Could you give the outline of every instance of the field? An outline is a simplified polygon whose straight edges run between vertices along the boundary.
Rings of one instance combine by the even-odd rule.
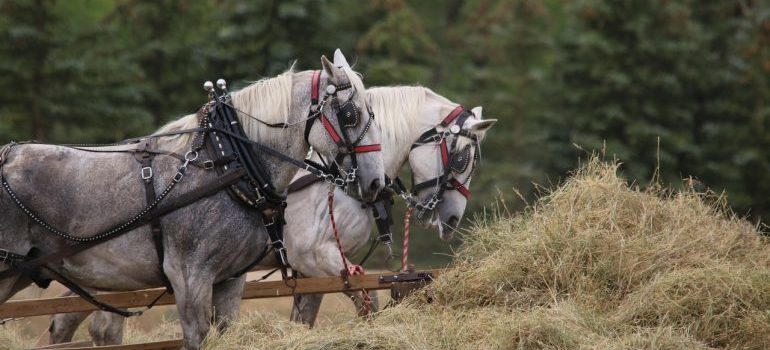
[[[593,159],[559,187],[546,194],[522,213],[508,213],[503,204],[468,232],[450,270],[428,288],[395,307],[385,309],[369,321],[352,318],[352,308],[340,298],[326,305],[326,319],[313,329],[286,322],[287,305],[275,307],[273,300],[265,302],[274,313],[248,312],[235,327],[224,334],[214,334],[207,342],[206,349],[609,349],[765,349],[770,347],[770,249],[758,228],[729,212],[722,196],[688,189],[673,191],[654,184],[644,191],[617,176],[617,166]],[[174,325],[149,328],[133,323],[130,338],[173,337]]]

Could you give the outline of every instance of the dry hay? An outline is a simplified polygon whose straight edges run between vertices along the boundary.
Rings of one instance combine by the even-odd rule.
[[[770,249],[755,227],[728,212],[723,197],[691,190],[671,191],[656,186],[642,191],[617,176],[617,166],[593,159],[560,187],[545,196],[522,214],[511,216],[501,215],[480,223],[467,234],[451,270],[432,285],[403,304],[380,312],[374,319],[309,329],[282,321],[282,317],[252,315],[224,334],[210,338],[207,349],[350,349],[513,349],[679,349],[738,348],[761,349],[770,347]]]
[[[520,215],[500,215],[479,223],[469,231],[451,269],[425,290],[400,305],[382,311],[369,321],[357,320],[311,329],[285,321],[286,315],[252,315],[237,323],[230,331],[207,339],[206,349],[515,349],[770,349],[770,249],[756,228],[728,211],[723,197],[688,189],[673,192],[656,186],[642,191],[617,176],[617,166],[593,159],[560,187],[546,195]],[[9,325],[0,328],[0,344],[22,345]],[[129,333],[127,338],[142,339],[144,335]]]

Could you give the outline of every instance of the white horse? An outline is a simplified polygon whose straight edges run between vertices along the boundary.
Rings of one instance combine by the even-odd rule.
[[[382,87],[367,89],[367,97],[379,124],[382,134],[382,153],[386,174],[393,179],[408,160],[417,184],[441,175],[443,171],[441,151],[437,143],[411,148],[427,130],[436,128],[443,133],[447,128],[440,125],[443,119],[459,106],[425,87]],[[328,184],[317,183],[304,189],[289,194],[285,238],[290,261],[293,267],[306,276],[338,276],[343,266],[330,223],[327,202]],[[366,244],[375,223],[370,210],[359,201],[336,189],[335,194],[334,214],[345,252],[353,252]],[[467,201],[464,195],[456,191],[447,191],[435,211],[431,213],[427,223],[438,231],[442,239],[449,240],[463,216]],[[121,342],[124,318],[97,311],[96,318],[92,321],[90,332],[95,344],[116,344]],[[51,341],[61,342],[68,341],[79,324],[84,320],[88,313],[73,313],[55,315],[51,325]],[[298,305],[292,311],[292,320],[313,325],[324,295],[303,295],[297,297]],[[480,142],[497,119],[482,119],[482,107],[475,107],[472,115],[461,127]],[[471,146],[471,156],[475,157],[475,147],[480,146],[467,138],[460,138],[451,154]],[[470,185],[472,167],[468,166],[463,172],[453,175],[466,185]],[[363,303],[360,293],[349,293],[360,313]],[[425,189],[417,195],[424,201],[430,198],[435,189]],[[295,180],[306,173],[297,173]],[[471,164],[476,159],[468,159]]]
[[[270,244],[260,213],[234,201],[225,191],[220,191],[162,217],[164,259],[161,267],[148,224],[74,255],[45,260],[45,268],[34,267],[27,260],[50,255],[72,245],[61,233],[35,223],[37,219],[20,207],[19,199],[39,217],[75,238],[83,239],[131,217],[146,206],[144,174],[134,155],[127,153],[105,153],[52,145],[23,144],[0,149],[4,191],[0,191],[0,248],[14,258],[0,260],[0,304],[35,280],[42,284],[61,275],[85,288],[100,290],[133,290],[164,286],[163,275],[167,276],[174,290],[183,331],[186,349],[198,349],[213,320],[218,323],[233,319],[237,313],[245,277],[232,278],[251,263]],[[324,106],[324,112],[331,121],[313,124],[304,139],[307,124],[302,121],[309,115],[314,72],[291,72],[255,83],[233,94],[232,101],[248,138],[295,159],[303,159],[311,146],[326,156],[334,159],[342,150],[329,134],[329,128],[342,130],[332,103]],[[380,131],[367,123],[371,118],[365,106],[365,89],[360,79],[347,64],[334,64],[322,57],[321,87],[336,85],[339,89],[320,89],[329,93],[336,93],[340,104],[349,101],[358,108],[360,121],[347,130],[353,135],[362,135],[362,144],[380,144]],[[219,177],[212,171],[192,165],[187,169],[177,157],[158,155],[152,165],[158,194],[167,183],[179,183],[179,191],[170,194],[170,201]],[[379,151],[358,155],[358,181],[362,197],[373,198],[384,183],[382,158]],[[265,166],[266,175],[278,193],[283,193],[297,169],[262,152],[256,155]],[[157,145],[160,150],[183,153],[190,150],[190,136],[171,138],[158,138]],[[196,115],[183,118],[165,130],[194,128],[199,125]],[[294,126],[279,128],[264,126],[249,116],[271,123],[289,123]],[[350,156],[339,166],[344,171],[352,171]],[[29,266],[22,271],[17,266]],[[210,151],[204,157],[214,156]]]
[[[459,106],[425,87],[380,87],[367,89],[367,97],[382,131],[383,155],[386,175],[393,180],[408,160],[416,184],[439,177],[445,172],[439,143],[430,143],[420,147],[411,148],[425,132],[435,128],[440,134],[449,130],[440,123]],[[288,196],[286,236],[287,248],[292,267],[306,277],[337,276],[344,267],[331,225],[327,206],[328,184],[317,183]],[[335,189],[334,204],[334,216],[343,247],[345,252],[353,252],[366,245],[375,223],[370,209],[356,199]],[[476,107],[460,128],[479,141],[474,143],[470,137],[459,137],[454,149],[449,149],[449,153],[456,154],[466,151],[470,158],[465,160],[469,165],[461,172],[451,174],[467,188],[470,184],[477,149],[487,130],[498,120],[482,118],[482,107]],[[460,191],[450,190],[445,192],[441,201],[428,215],[427,224],[438,231],[442,240],[450,240],[465,211],[467,199]],[[312,325],[315,321],[323,294],[297,296],[298,306],[292,309],[292,320]],[[422,203],[428,201],[437,189],[429,187],[416,193]],[[359,313],[362,309],[361,293],[350,293]],[[306,174],[300,171],[294,180]],[[449,138],[458,138],[457,134],[452,134]]]

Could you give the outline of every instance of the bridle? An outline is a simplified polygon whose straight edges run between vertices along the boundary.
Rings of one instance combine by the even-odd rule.
[[[335,85],[331,83],[326,87],[324,97],[319,100],[320,89],[321,71],[314,71],[312,81],[310,115],[306,121],[305,136],[305,141],[309,144],[310,131],[318,118],[330,137],[339,148],[339,152],[332,162],[326,162],[319,153],[319,158],[322,164],[317,164],[309,160],[305,160],[314,167],[325,169],[335,177],[334,184],[340,187],[344,187],[357,181],[358,162],[356,155],[358,154],[381,151],[381,144],[359,145],[370,129],[374,120],[374,114],[369,105],[365,105],[370,116],[361,134],[352,142],[348,130],[359,126],[362,111],[354,103],[354,97],[357,92],[350,82]],[[340,126],[339,133],[323,111],[327,103],[330,103],[331,108],[336,111],[335,115]],[[339,91],[343,91],[351,88],[353,91],[349,99],[341,104],[337,95]],[[351,168],[346,173],[339,167],[348,155],[351,159]]]
[[[466,185],[475,171],[479,156],[479,138],[462,128],[468,118],[475,114],[461,106],[458,106],[444,118],[440,124],[422,134],[415,143],[411,146],[410,153],[417,148],[427,145],[436,144],[440,147],[442,170],[440,175],[431,179],[415,184],[408,195],[402,194],[410,205],[416,210],[418,219],[422,220],[425,214],[433,211],[442,200],[446,190],[455,190],[468,199],[472,196]],[[415,199],[420,191],[430,188],[435,188],[434,192],[428,199],[421,201]],[[472,143],[467,145],[461,150],[457,149],[458,140],[462,137],[470,139]],[[468,166],[472,167],[468,176],[462,181],[458,180],[458,176],[462,174],[467,170]],[[471,163],[471,145],[474,146],[473,162]],[[447,140],[451,140],[451,147]]]
[[[393,203],[393,194],[397,194],[404,199],[411,211],[417,209],[420,219],[426,212],[434,210],[436,206],[443,198],[444,192],[448,190],[456,190],[469,199],[471,194],[466,185],[474,173],[479,156],[479,141],[476,136],[462,129],[462,126],[473,113],[459,105],[442,120],[440,124],[422,134],[411,146],[410,153],[416,148],[430,144],[437,144],[441,149],[441,163],[443,167],[442,174],[434,178],[415,185],[410,192],[398,177],[392,179],[385,177],[387,191],[381,191],[375,201],[364,203],[371,208],[379,235],[373,240],[368,251],[357,265],[363,265],[372,254],[380,243],[385,244],[392,258],[393,254],[391,245],[393,240],[390,228],[393,223],[393,217],[391,211]],[[308,174],[294,181],[289,187],[289,193],[299,191],[319,181],[318,177]],[[437,188],[430,198],[422,202],[417,199],[418,191],[434,186]],[[462,150],[456,150],[459,137],[466,137],[472,140],[473,144],[466,145]],[[465,173],[469,165],[473,166],[467,178],[463,181],[457,180],[456,176]],[[475,144],[474,158],[473,163],[470,162],[471,148]],[[447,141],[452,137],[451,148]]]

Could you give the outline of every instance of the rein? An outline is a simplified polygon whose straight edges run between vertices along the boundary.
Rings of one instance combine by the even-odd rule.
[[[334,217],[334,187],[330,185],[328,195],[328,210],[333,232],[344,268],[341,273],[347,287],[349,285],[348,276],[365,275],[365,270],[362,265],[349,264],[349,260],[347,259],[340,237]],[[371,305],[372,301],[368,292],[366,289],[362,289],[364,312],[365,316],[371,313]]]

